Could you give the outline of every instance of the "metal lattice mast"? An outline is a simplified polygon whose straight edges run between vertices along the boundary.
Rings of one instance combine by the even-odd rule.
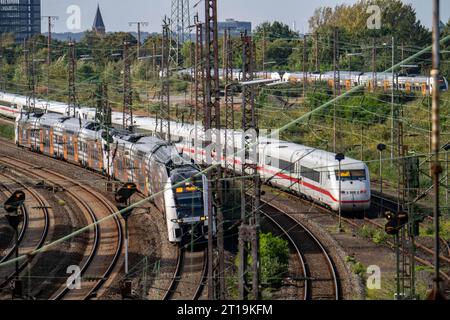
[[[171,36],[170,53],[170,63],[177,67],[180,66],[181,61],[180,60],[181,48],[186,40],[190,39],[191,24],[190,13],[190,0],[172,0],[171,9],[171,16],[170,29],[172,37]]]
[[[258,127],[254,99],[254,87],[243,85],[242,113],[242,128],[244,132],[243,137],[241,154],[242,170],[244,176],[250,177],[242,180],[241,193],[241,218],[242,224],[239,229],[239,297],[242,301],[248,299],[248,294],[249,288],[247,282],[248,247],[251,246],[252,262],[252,294],[254,299],[258,300],[260,296],[259,287],[259,215],[261,188],[261,183],[257,168],[258,163],[256,145],[258,133]],[[252,39],[246,34],[242,36],[243,56],[242,81],[245,82],[253,80],[254,58]]]
[[[199,138],[198,136],[200,128],[199,127],[203,124],[204,118],[205,95],[204,78],[205,73],[204,69],[203,52],[203,24],[198,21],[198,13],[195,17],[196,34],[195,51],[194,81],[195,91],[195,155],[195,159],[198,163],[199,159],[199,153],[196,147],[202,147],[199,144]]]
[[[307,77],[307,65],[306,67],[307,61],[307,36],[305,33],[303,40],[303,61],[302,66],[303,64],[303,98],[306,98]]]
[[[6,87],[4,78],[3,65],[3,45],[1,39],[0,40],[0,91],[6,91]]]
[[[131,76],[131,58],[128,51],[130,42],[124,41],[123,44],[123,104],[123,130],[129,130],[133,131],[133,123],[134,125],[133,116],[132,99]]]
[[[149,24],[148,22],[144,21],[136,21],[134,22],[129,22],[130,27],[131,26],[136,25],[137,27],[137,57],[140,58],[141,56],[141,47],[142,43],[141,36],[141,26],[148,26]]]
[[[234,101],[232,86],[233,82],[233,44],[230,31],[225,31],[225,48],[224,63],[225,83],[226,81],[225,90],[225,112],[226,144],[225,152],[224,156],[225,160],[225,166],[227,175],[232,175],[235,171],[235,158],[234,149],[235,141],[233,132],[235,128]],[[228,147],[232,152],[233,160],[227,159],[229,158],[228,151]]]
[[[51,45],[52,41],[52,29],[53,25],[52,21],[58,20],[60,18],[57,16],[44,16],[41,18],[47,18],[48,20],[48,30],[47,53],[47,64],[50,65],[52,60],[52,49]]]
[[[108,98],[108,88],[106,82],[101,82],[103,83],[100,83],[97,89],[97,103],[96,118],[98,122],[107,127],[111,127],[112,123],[112,113]]]
[[[203,49],[203,24],[198,21],[198,15],[196,15],[195,18],[196,31],[195,54],[194,78],[195,82],[195,122],[199,122],[204,120],[204,116],[203,116],[205,100],[204,99],[204,72]]]
[[[223,281],[224,274],[223,229],[222,196],[221,184],[222,174],[222,170],[220,165],[222,152],[220,131],[221,127],[220,100],[219,67],[219,43],[218,30],[217,7],[217,0],[205,0],[205,98],[204,125],[206,133],[205,139],[208,146],[213,145],[213,136],[215,136],[215,158],[217,163],[214,170],[209,171],[209,182],[214,182],[214,186],[210,185],[211,189],[215,192],[208,198],[214,201],[217,212],[217,238],[219,265],[218,275],[216,274],[219,279],[219,295],[221,298],[225,290]],[[210,300],[215,298],[214,291],[214,280],[213,276],[214,270],[213,240],[211,232],[208,232],[208,296]],[[211,225],[213,220],[212,205],[210,200],[208,212],[208,220]],[[211,133],[214,128],[215,135]]]
[[[170,21],[166,16],[163,21],[162,57],[161,64],[161,84],[160,107],[160,135],[162,139],[164,136],[164,132],[167,131],[166,139],[170,145],[171,141],[170,118],[170,80],[169,53],[170,31]]]
[[[76,61],[75,46],[75,42],[71,40],[68,44],[69,48],[69,77],[68,81],[69,101],[69,106],[68,115],[71,116],[71,111],[73,108],[73,117],[76,117],[77,102],[76,81]]]

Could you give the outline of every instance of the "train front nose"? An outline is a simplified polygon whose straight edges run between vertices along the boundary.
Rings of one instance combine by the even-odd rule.
[[[358,190],[346,190],[342,191],[341,200],[341,210],[345,212],[350,212],[366,210],[370,208],[370,199],[371,195],[369,190],[362,188]]]

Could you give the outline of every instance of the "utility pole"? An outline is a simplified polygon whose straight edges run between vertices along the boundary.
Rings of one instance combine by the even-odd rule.
[[[225,113],[226,120],[225,118],[226,126],[225,124],[226,145],[224,157],[225,159],[225,168],[227,176],[234,174],[235,170],[235,156],[234,149],[235,141],[233,132],[235,128],[234,100],[232,86],[234,80],[233,77],[233,43],[230,32],[229,30],[225,32],[227,40],[226,43],[225,66],[224,72],[225,74]],[[229,158],[228,150],[234,150],[230,153],[232,153],[233,160],[230,161]]]
[[[208,174],[208,178],[211,189],[209,190],[214,190],[214,194],[210,193],[208,208],[208,216],[209,226],[213,224],[213,205],[212,200],[214,199],[217,212],[217,243],[219,254],[219,266],[218,275],[219,279],[224,277],[223,224],[222,199],[222,169],[220,165],[222,153],[222,147],[220,131],[221,129],[220,96],[219,71],[219,55],[218,46],[219,42],[218,33],[217,0],[205,0],[205,62],[205,123],[204,127],[206,132],[205,138],[207,145],[212,146],[212,129],[215,129],[215,140],[216,163],[214,170],[210,170]],[[211,230],[208,233],[208,298],[211,300],[215,298],[213,273],[214,274],[213,236]],[[220,286],[226,282],[219,280],[219,296],[223,296],[225,288]],[[210,184],[214,181],[214,187]]]
[[[170,77],[169,54],[170,30],[170,22],[166,16],[163,21],[162,57],[161,68],[161,84],[160,107],[160,119],[161,123],[160,128],[160,136],[163,140],[165,130],[167,133],[166,140],[170,145],[171,141],[170,118]]]
[[[391,99],[391,154],[391,163],[393,162],[394,156],[394,116],[395,98],[395,94],[397,89],[397,85],[395,81],[395,72],[394,68],[396,60],[395,57],[395,39],[393,35],[392,38],[392,78]]]
[[[47,45],[48,49],[47,56],[47,64],[50,65],[52,60],[51,52],[52,52],[51,44],[52,42],[52,30],[53,24],[52,22],[57,20],[60,18],[57,16],[42,16],[42,18],[47,18],[48,20],[48,41]]]
[[[266,45],[267,47],[266,40],[266,31],[267,30],[263,29],[263,34],[262,51],[262,70],[265,71],[266,61]],[[265,74],[266,78],[267,76],[267,71]],[[231,31],[229,35],[231,38]]]
[[[319,50],[319,35],[317,31],[316,30],[315,37],[315,56],[316,70],[314,71],[318,72],[320,71],[320,67]]]
[[[377,55],[375,43],[375,38],[373,38],[372,45],[372,91],[375,91],[377,87],[377,75],[376,70],[377,72],[376,59],[376,53]]]
[[[195,139],[194,147],[195,149],[195,158],[196,162],[200,161],[199,151],[198,149],[200,141],[199,140],[199,130],[202,122],[204,126],[205,94],[205,85],[204,78],[205,74],[203,56],[203,24],[198,20],[198,13],[194,19],[196,31],[195,54],[195,73],[194,77],[195,95]]]
[[[259,132],[256,115],[254,99],[254,88],[250,86],[244,85],[243,90],[242,110],[243,148],[241,151],[242,172],[244,176],[248,175],[250,177],[241,181],[241,225],[239,229],[239,296],[240,300],[247,300],[249,288],[247,278],[248,251],[250,245],[252,256],[252,293],[254,300],[260,299],[259,280],[259,214],[261,190],[261,183],[257,168],[258,158],[257,160],[256,144]],[[242,35],[243,56],[242,81],[247,82],[253,80],[254,74],[254,52],[251,37],[246,34]]]
[[[336,26],[334,29],[334,36],[333,57],[334,80],[333,81],[334,88],[333,90],[334,98],[335,100],[339,94],[340,96],[340,82],[339,59],[339,43],[338,45],[339,37],[339,31]],[[335,101],[333,104],[333,152],[336,153],[337,151],[337,137],[338,133],[337,126],[337,106]]]
[[[172,0],[171,5],[170,29],[171,35],[170,48],[170,63],[174,64],[176,67],[180,67],[180,58],[181,48],[187,39],[190,39],[191,26],[190,19],[190,0]]]
[[[440,191],[440,174],[442,173],[442,169],[439,157],[440,149],[440,94],[438,82],[440,74],[440,0],[433,0],[433,34],[432,57],[432,69],[431,74],[433,81],[434,87],[432,91],[432,146],[434,156],[432,168],[432,172],[434,191],[433,207],[434,209],[434,227],[435,237],[434,241],[435,251],[434,258],[435,272],[433,281],[434,283],[433,290],[429,298],[435,300],[440,300],[444,299],[440,287],[440,245]]]
[[[134,128],[133,129],[134,124],[133,115],[132,99],[131,76],[131,58],[128,51],[130,42],[124,41],[123,44],[123,105],[123,129],[133,132]]]
[[[98,86],[97,91],[97,101],[96,116],[96,120],[106,127],[110,127],[112,124],[112,116],[111,109],[108,98],[108,88],[106,83],[105,82],[101,82]]]
[[[144,21],[139,21],[135,22],[129,22],[129,26],[137,25],[137,56],[138,58],[141,57],[141,26],[148,26],[149,24],[148,22]]]
[[[68,82],[69,102],[69,106],[68,115],[71,116],[71,111],[73,108],[73,117],[76,117],[77,102],[76,81],[76,60],[75,45],[75,41],[70,40],[68,44],[69,48],[69,78]]]
[[[3,53],[4,55],[3,44],[1,38],[0,39],[0,91],[6,91],[6,86],[4,78],[3,65],[3,60],[4,58]]]
[[[158,78],[157,61],[157,47],[156,38],[152,46],[152,76],[153,80],[157,79]]]
[[[305,34],[303,38],[303,61],[302,66],[303,64],[303,98],[307,97],[306,96],[307,77],[307,70],[306,66],[307,62],[307,35]]]

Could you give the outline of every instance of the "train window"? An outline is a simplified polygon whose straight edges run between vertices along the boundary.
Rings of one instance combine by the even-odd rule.
[[[341,170],[341,175],[340,173],[341,179],[341,181],[365,181],[366,179],[366,175],[365,170]],[[339,180],[339,170],[334,171],[336,175],[336,179]]]
[[[309,179],[318,183],[320,183],[320,172],[303,166],[301,166],[301,176],[305,178]]]
[[[282,160],[283,159],[278,159],[278,163],[279,163],[278,167],[282,170],[286,172],[293,173],[295,172],[295,168],[294,164],[288,161]],[[276,160],[275,158],[274,161]]]
[[[270,156],[266,156],[266,159],[265,164],[269,166],[271,166],[272,160]]]

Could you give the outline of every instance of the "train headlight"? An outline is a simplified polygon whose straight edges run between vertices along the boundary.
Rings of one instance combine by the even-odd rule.
[[[207,220],[207,216],[202,216],[200,219],[200,221],[206,221]]]

